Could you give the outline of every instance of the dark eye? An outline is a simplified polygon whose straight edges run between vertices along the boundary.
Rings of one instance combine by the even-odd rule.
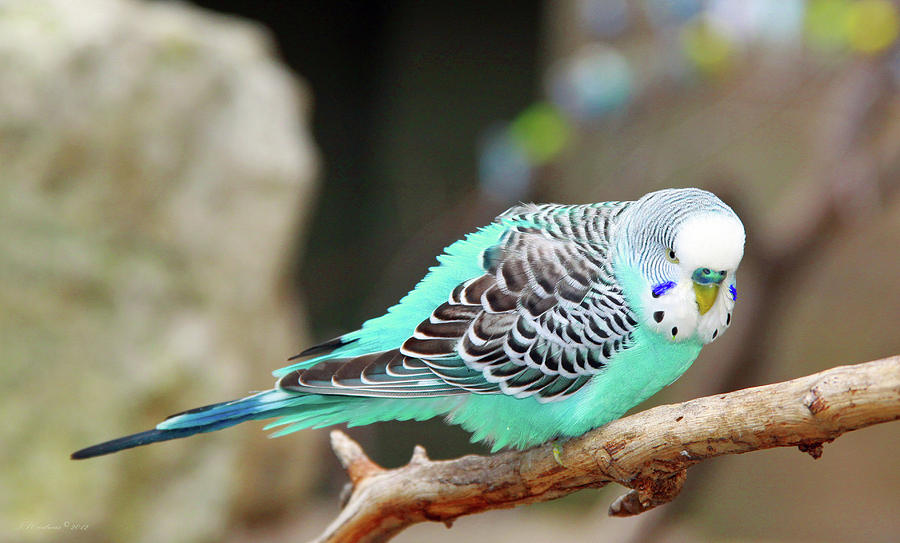
[[[673,249],[670,248],[666,250],[666,256],[667,260],[678,265],[679,261]]]

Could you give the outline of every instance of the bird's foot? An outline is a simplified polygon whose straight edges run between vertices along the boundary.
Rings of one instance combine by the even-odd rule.
[[[561,458],[561,447],[567,440],[559,438],[552,441],[552,452],[554,459],[559,466],[566,468],[568,467],[563,462]]]

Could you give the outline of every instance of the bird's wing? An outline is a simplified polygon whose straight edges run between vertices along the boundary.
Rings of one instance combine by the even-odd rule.
[[[609,203],[586,206],[517,206],[497,219],[506,229],[497,243],[482,251],[482,275],[460,283],[400,347],[348,358],[335,357],[287,374],[278,382],[282,389],[319,393],[388,397],[422,397],[468,393],[502,393],[518,397],[534,396],[540,401],[562,400],[580,389],[618,353],[631,345],[631,334],[637,322],[615,278],[612,266],[611,231],[616,218],[627,203]]]
[[[422,322],[399,351],[406,356],[419,358],[447,382],[453,384],[460,365],[481,372],[484,380],[497,386],[502,393],[519,397],[533,396],[542,401],[560,400],[576,392],[606,365],[615,354],[629,347],[637,320],[627,304],[613,272],[611,233],[613,223],[626,204],[609,204],[593,206],[521,206],[500,217],[510,225],[507,236],[495,247],[485,253],[485,274],[458,286],[447,301],[435,310],[429,319]]]

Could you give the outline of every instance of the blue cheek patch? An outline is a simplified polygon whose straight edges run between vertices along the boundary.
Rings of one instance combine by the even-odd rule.
[[[653,286],[652,291],[652,296],[655,298],[660,296],[669,290],[675,287],[676,283],[672,281],[667,281]]]
[[[737,291],[736,286],[733,284],[729,286],[729,292],[733,301],[737,301]]]

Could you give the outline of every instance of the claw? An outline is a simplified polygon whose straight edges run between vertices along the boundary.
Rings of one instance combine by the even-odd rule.
[[[567,468],[567,466],[562,462],[561,457],[561,450],[560,448],[561,444],[561,440],[554,440],[552,450],[552,452],[555,462],[562,467]]]

